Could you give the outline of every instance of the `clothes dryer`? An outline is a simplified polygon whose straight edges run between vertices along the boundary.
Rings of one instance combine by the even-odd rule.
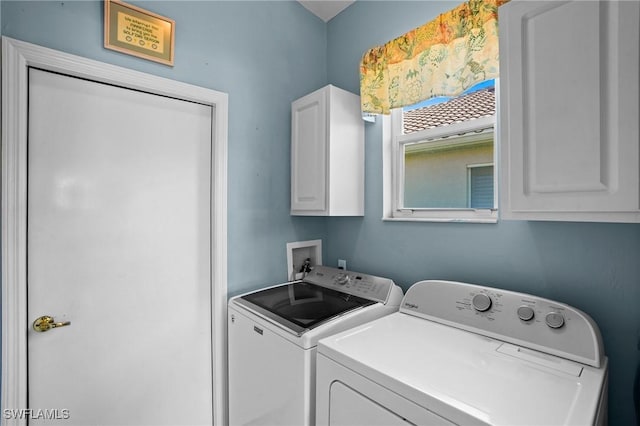
[[[424,281],[415,284],[408,290],[398,312],[353,329],[321,340],[318,345],[317,374],[317,425],[343,426],[442,425],[606,425],[608,367],[598,327],[588,315],[568,305],[530,295],[470,284],[442,281]]]

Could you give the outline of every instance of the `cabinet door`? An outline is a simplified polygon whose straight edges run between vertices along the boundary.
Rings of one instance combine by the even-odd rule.
[[[292,152],[291,165],[292,169],[291,180],[291,214],[323,214],[326,210],[327,166],[327,90],[319,90],[293,102],[292,107]]]
[[[638,1],[552,1],[538,2],[514,0],[500,8],[500,61],[501,191],[501,217],[509,219],[640,222],[639,177],[638,105],[639,55],[638,49],[640,10]]]

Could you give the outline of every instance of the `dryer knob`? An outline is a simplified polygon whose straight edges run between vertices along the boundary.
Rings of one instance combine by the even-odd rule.
[[[490,309],[492,305],[492,301],[490,297],[483,293],[478,293],[473,297],[472,302],[474,309],[480,312],[484,312]]]
[[[529,321],[533,319],[535,315],[534,309],[531,307],[526,305],[522,305],[524,306],[520,306],[517,310],[517,313],[519,318],[524,321]]]
[[[564,317],[561,313],[557,312],[550,312],[546,315],[545,320],[547,324],[550,328],[557,329],[563,327],[564,323],[565,322]]]

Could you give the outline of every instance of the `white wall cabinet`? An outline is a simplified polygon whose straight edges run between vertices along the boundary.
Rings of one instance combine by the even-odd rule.
[[[639,77],[640,1],[546,1],[542,2],[514,0],[500,7],[500,105],[501,217],[505,219],[621,222],[640,222]]]
[[[297,100],[292,103],[291,193],[291,215],[327,216],[364,216],[364,126],[360,110],[360,97],[330,84]]]

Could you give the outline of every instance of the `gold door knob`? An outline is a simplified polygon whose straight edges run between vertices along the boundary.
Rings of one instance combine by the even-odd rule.
[[[71,323],[70,321],[62,322],[55,322],[54,318],[48,315],[44,315],[36,319],[33,323],[33,330],[40,332],[44,332],[49,330],[53,328],[61,327],[70,325]]]

